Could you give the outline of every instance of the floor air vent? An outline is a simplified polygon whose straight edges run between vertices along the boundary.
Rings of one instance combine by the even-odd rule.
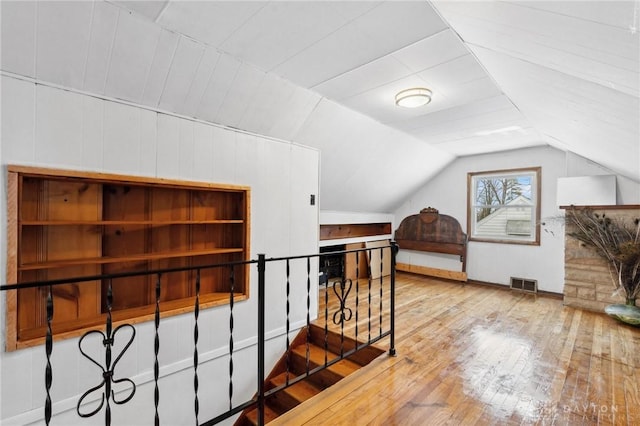
[[[537,293],[537,280],[528,279],[522,278],[511,277],[510,285],[511,289],[519,290],[529,292]]]

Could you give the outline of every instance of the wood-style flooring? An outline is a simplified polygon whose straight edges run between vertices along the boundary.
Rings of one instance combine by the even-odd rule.
[[[527,294],[489,286],[451,282],[398,272],[396,298],[396,357],[383,355],[365,367],[275,420],[270,425],[629,425],[640,425],[640,329],[624,325],[604,315],[563,306],[561,299]],[[358,335],[366,339],[368,328],[365,322],[369,308],[360,301]],[[378,328],[375,296],[372,301],[373,334]],[[355,318],[344,326],[347,334],[355,332]],[[330,300],[328,312],[333,312],[337,306]],[[320,294],[322,318],[324,292]],[[388,317],[383,317],[383,327],[388,326]],[[388,345],[389,339],[385,337],[381,345]]]

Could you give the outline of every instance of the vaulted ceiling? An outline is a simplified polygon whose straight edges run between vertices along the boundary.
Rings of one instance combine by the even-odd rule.
[[[457,157],[547,144],[585,157],[640,183],[640,0],[623,2],[595,1],[544,2],[308,1],[222,1],[2,2],[2,72],[113,98],[319,148],[322,153],[320,208],[359,211],[388,211]],[[432,103],[414,110],[395,106],[394,97],[399,90],[417,86],[432,89]]]

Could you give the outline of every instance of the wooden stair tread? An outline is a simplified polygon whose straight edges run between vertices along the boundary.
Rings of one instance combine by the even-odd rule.
[[[344,377],[360,368],[360,365],[347,359],[344,359],[332,365],[328,369]],[[309,353],[310,367],[313,368],[317,366],[324,365],[325,361],[325,350],[322,348],[312,344],[309,347]],[[301,345],[292,349],[292,353],[306,360],[307,354],[307,345]],[[328,350],[326,353],[328,363],[340,356]]]
[[[356,340],[352,338],[345,336],[341,338],[341,335],[337,333],[329,331],[325,337],[325,329],[317,325],[310,326],[311,341],[320,347],[324,348],[326,338],[328,349],[334,353],[339,354],[342,347],[343,353],[354,349],[356,345]],[[384,350],[373,346],[368,346],[359,350],[348,358],[348,359],[357,363],[363,366],[369,363],[380,355],[385,352]],[[364,344],[361,342],[357,342],[359,346]]]
[[[316,395],[322,391],[322,389],[316,386],[311,382],[307,380],[303,380],[296,383],[281,391],[287,393],[299,402],[302,402]],[[285,384],[286,376],[286,372],[281,374],[271,379],[271,383],[275,386],[280,386]],[[290,378],[294,377],[290,373]]]
[[[264,409],[264,422],[267,423],[277,418],[280,414],[275,411],[265,404]],[[246,413],[246,418],[251,424],[256,425],[258,424],[258,409],[256,408]]]
[[[274,368],[265,383],[265,389],[273,389],[285,384],[286,378],[285,365],[289,362],[289,376],[290,380],[302,375],[307,371],[325,365],[325,356],[327,363],[332,362],[340,358],[340,351],[346,352],[355,348],[357,343],[354,339],[330,332],[326,336],[323,328],[313,325],[309,334],[302,328],[289,350],[289,355],[285,354]],[[344,358],[298,382],[267,397],[265,404],[265,423],[270,422],[299,404],[317,395],[343,378],[357,371],[385,351],[371,346],[362,349],[348,358]],[[257,408],[243,414],[234,425],[257,424]],[[306,341],[307,335],[311,337],[308,347]],[[327,350],[324,349],[325,339],[327,343]],[[307,349],[309,361],[307,366]]]

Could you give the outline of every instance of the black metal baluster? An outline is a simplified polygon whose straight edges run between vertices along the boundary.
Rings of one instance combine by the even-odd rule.
[[[359,266],[356,269],[356,283],[355,306],[355,343],[356,349],[358,346],[358,323],[359,315],[358,311],[359,303]],[[359,265],[359,261],[358,258],[359,252],[356,252],[356,264]]]
[[[155,288],[155,314],[154,318],[155,326],[154,349],[154,399],[155,409],[154,424],[157,426],[160,424],[158,409],[160,396],[158,383],[159,379],[159,362],[158,358],[160,343],[159,335],[160,315],[161,278],[161,274],[158,272]]]
[[[371,295],[372,283],[371,273],[372,269],[373,268],[369,267],[370,273],[369,272],[368,283],[368,343],[371,343],[371,307],[372,299]],[[371,258],[371,249],[368,250],[369,258],[370,260]]]
[[[306,320],[306,330],[307,334],[306,343],[306,375],[309,375],[310,365],[310,343],[311,339],[310,324],[310,297],[311,283],[310,276],[311,270],[310,259],[311,258],[307,257],[307,296],[306,303],[307,301]]]
[[[379,293],[379,336],[383,336],[382,335],[383,305],[383,278],[384,280],[383,273],[383,258],[384,248],[380,248],[380,276],[379,280],[380,286]]]
[[[230,274],[229,278],[230,282],[230,311],[229,326],[230,330],[229,347],[229,407],[230,411],[233,407],[232,405],[233,391],[233,360],[234,342],[233,337],[234,319],[233,315],[234,303],[235,279],[235,274],[234,267],[230,265]]]
[[[328,313],[329,315],[328,309],[329,297],[328,299],[329,289],[329,278],[327,273],[327,279],[325,287],[325,313],[324,336],[324,363],[326,367],[328,360]]]
[[[257,344],[258,348],[258,373],[257,377],[258,399],[258,426],[264,425],[264,405],[265,399],[264,395],[265,357],[265,276],[266,262],[264,254],[259,254],[258,259],[258,340]]]
[[[290,327],[290,299],[289,301],[290,293],[290,262],[288,258],[286,261],[286,362],[285,383],[287,387],[289,384],[290,362],[290,341],[289,337]]]
[[[396,355],[395,342],[395,288],[396,266],[396,256],[398,252],[399,248],[396,242],[392,242],[391,263],[390,290],[390,348],[389,353],[392,357]]]
[[[194,401],[195,421],[196,426],[199,424],[198,418],[199,414],[199,403],[198,392],[199,388],[198,369],[198,345],[199,335],[198,322],[200,306],[199,307],[200,284],[200,269],[196,269],[195,291],[196,295],[195,299],[194,316],[194,354],[193,358],[194,368],[194,389],[195,397]]]
[[[106,318],[106,331],[104,341],[103,343],[105,347],[105,373],[103,374],[111,375],[110,377],[105,377],[105,394],[106,398],[105,417],[105,425],[108,426],[111,424],[111,409],[109,399],[110,399],[112,382],[111,380],[113,372],[111,364],[112,358],[112,347],[113,343],[112,330],[112,309],[113,297],[112,280],[108,279],[106,298],[107,315]]]
[[[46,363],[45,374],[45,386],[46,390],[45,409],[45,418],[46,426],[50,424],[52,412],[52,403],[50,393],[53,378],[51,360],[53,342],[52,331],[52,324],[54,309],[52,293],[52,286],[48,286],[48,289],[46,301],[46,306],[47,328],[45,342]]]

